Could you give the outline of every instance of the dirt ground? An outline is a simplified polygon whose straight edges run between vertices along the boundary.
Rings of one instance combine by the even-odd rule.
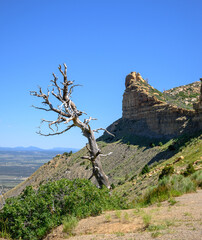
[[[115,211],[106,212],[97,217],[91,217],[81,220],[74,231],[72,236],[68,236],[65,232],[64,234],[62,225],[52,231],[44,240],[63,240],[68,238],[70,240],[145,240],[150,239],[173,240],[198,240],[202,239],[202,190],[199,190],[195,193],[187,194],[156,205],[146,208]]]

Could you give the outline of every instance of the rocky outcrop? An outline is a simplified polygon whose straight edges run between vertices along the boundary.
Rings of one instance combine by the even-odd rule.
[[[199,125],[199,128],[202,129],[202,78],[200,78],[201,83],[200,94],[199,100],[198,102],[193,104],[194,110],[195,108],[196,115],[194,119]]]
[[[198,99],[200,95],[200,90],[201,82],[199,81],[198,81],[185,85],[176,87],[169,90],[164,91],[163,93],[166,102],[172,105],[176,105],[180,108],[191,109],[193,110],[193,103],[197,102]]]
[[[177,107],[169,104],[159,99],[160,92],[154,90],[152,95],[150,90],[152,87],[147,83],[144,80],[139,73],[133,72],[126,76],[125,84],[126,88],[123,96],[122,109],[122,120],[139,121],[144,122],[145,128],[149,130],[154,133],[154,136],[175,136],[191,131],[197,130],[201,130],[202,128],[201,124],[202,120],[202,88],[200,99],[198,103],[194,105],[194,110],[189,110]]]
[[[197,103],[193,103],[195,104],[193,105],[196,112],[197,113],[202,113],[202,78],[200,78],[201,83],[200,94],[199,100]]]

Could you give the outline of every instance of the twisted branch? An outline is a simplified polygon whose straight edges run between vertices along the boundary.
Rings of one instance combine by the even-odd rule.
[[[115,135],[111,133],[106,129],[102,128],[98,128],[98,129],[93,130],[93,132],[97,132],[97,134],[100,130],[105,131],[110,135],[114,137],[115,137]]]
[[[73,124],[69,126],[64,130],[60,132],[45,134],[41,133],[41,131],[35,132],[38,134],[42,136],[53,136],[62,134],[69,130],[73,127],[75,127],[75,125]]]

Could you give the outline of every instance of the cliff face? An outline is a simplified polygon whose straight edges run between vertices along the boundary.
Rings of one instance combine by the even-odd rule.
[[[202,130],[202,78],[200,78],[201,83],[200,94],[199,101],[193,104],[194,110],[195,108],[196,116],[194,118],[195,121],[198,122],[200,130],[201,128]]]
[[[122,111],[123,109],[122,120],[140,121],[144,122],[145,127],[156,136],[176,136],[185,133],[200,130],[202,129],[201,123],[202,121],[202,88],[200,97],[199,102],[194,105],[194,110],[189,110],[177,107],[169,104],[164,101],[163,94],[149,85],[141,76],[139,73],[133,72],[126,76],[125,84],[126,88],[123,96]],[[153,89],[153,92],[150,90]]]

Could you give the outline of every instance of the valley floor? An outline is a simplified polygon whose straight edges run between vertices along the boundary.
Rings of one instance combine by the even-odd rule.
[[[65,239],[74,240],[147,240],[151,239],[172,240],[197,240],[202,239],[202,190],[199,190],[195,193],[187,194],[165,202],[145,208],[106,212],[100,216],[96,217],[91,217],[81,220],[74,231],[74,235],[68,238],[68,236],[62,231],[63,227],[62,225],[52,231],[44,240],[61,240]]]

